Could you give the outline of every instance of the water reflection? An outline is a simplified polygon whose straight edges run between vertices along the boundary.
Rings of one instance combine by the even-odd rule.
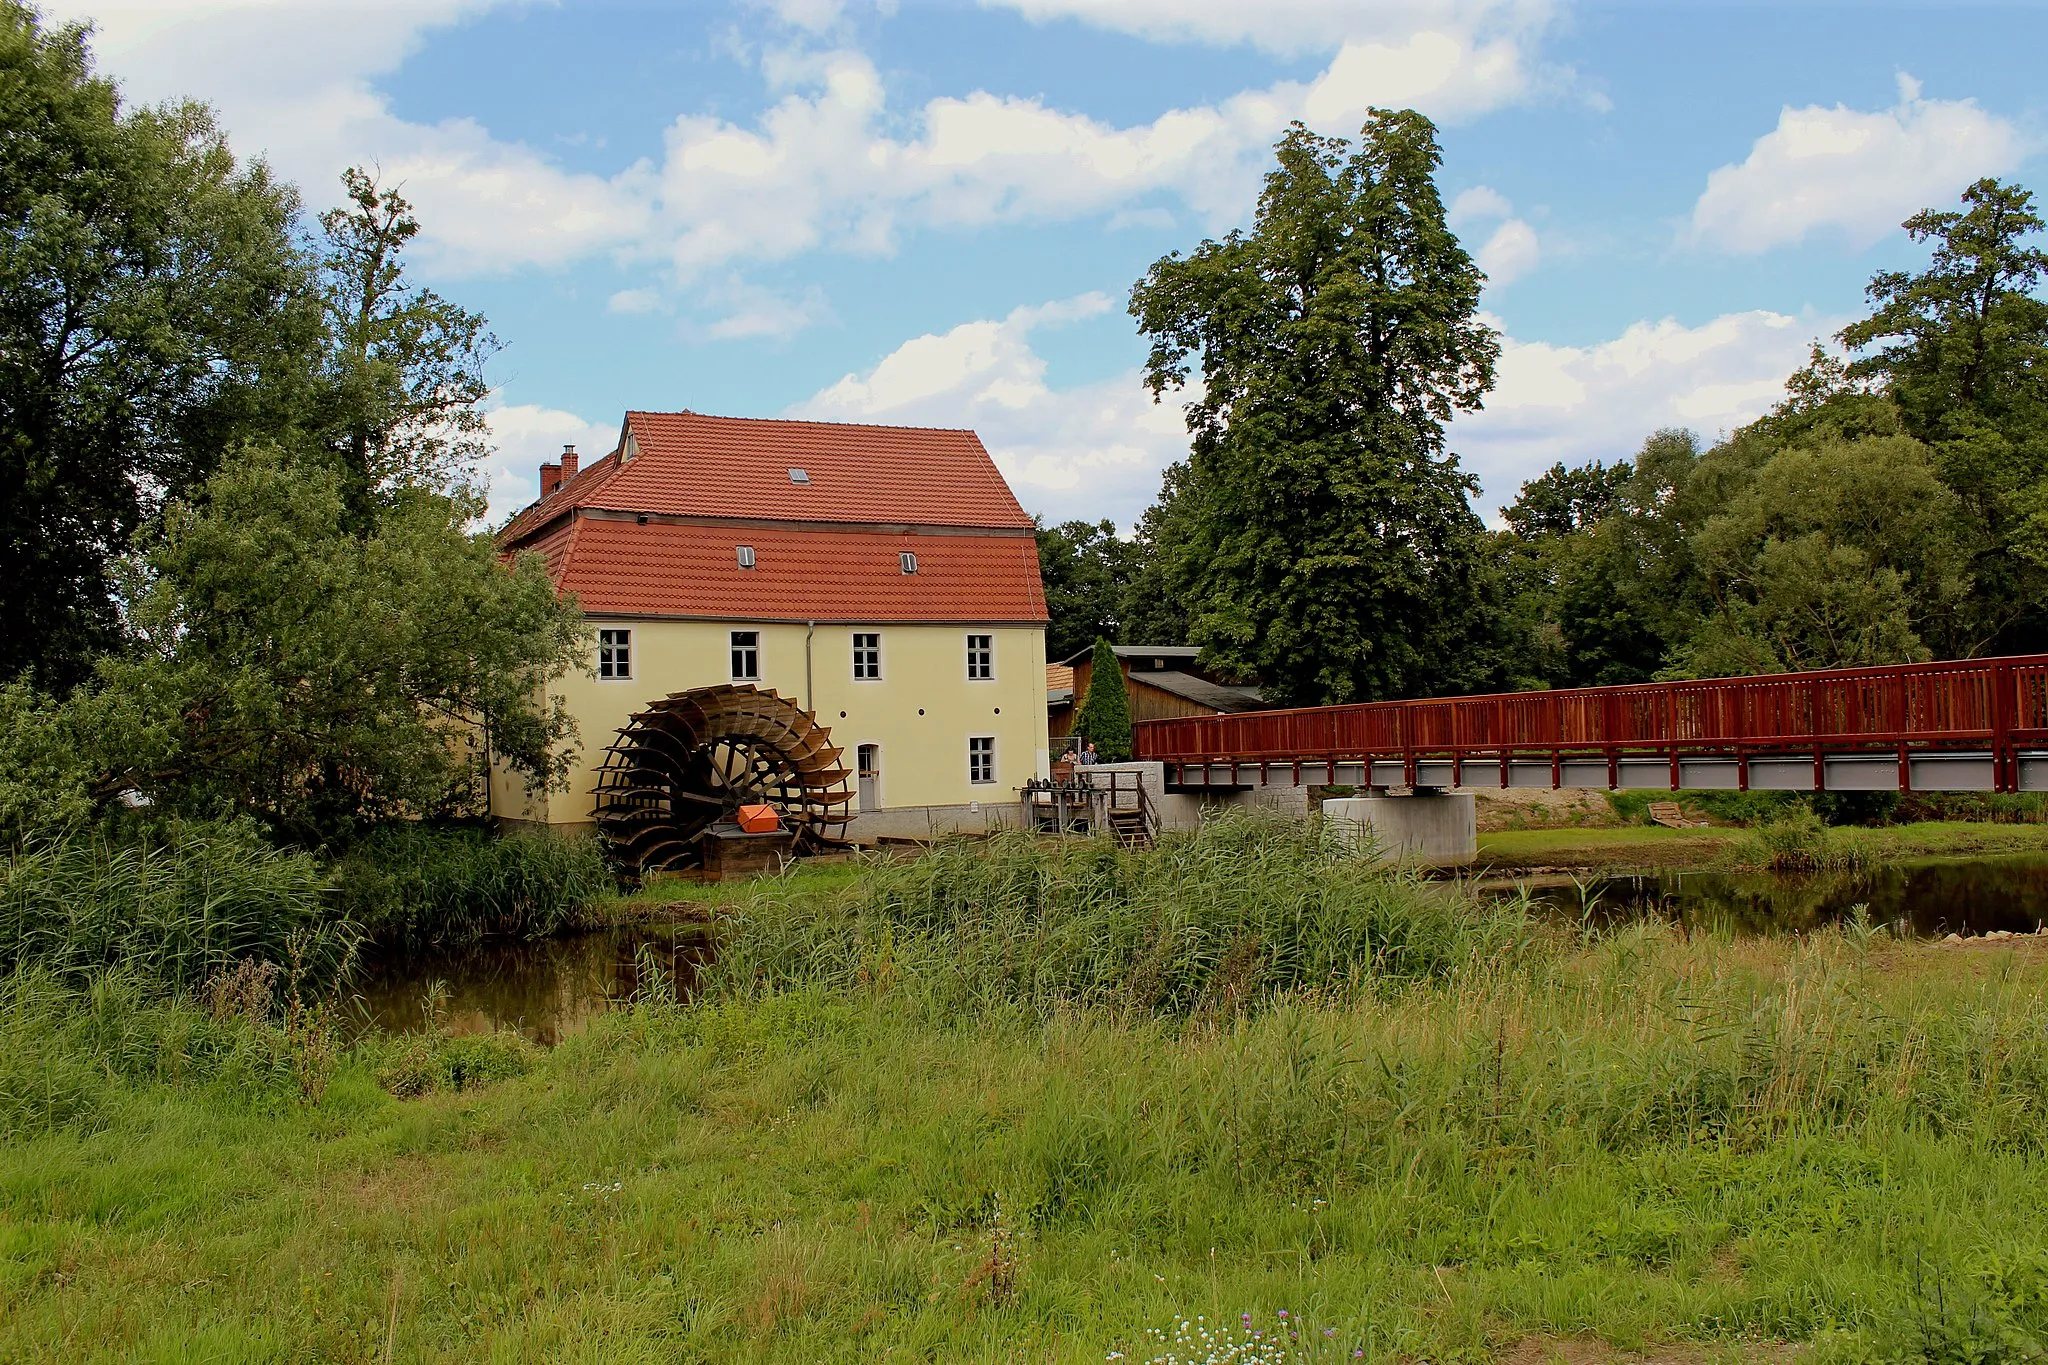
[[[1786,876],[1767,873],[1675,872],[1526,882],[1539,908],[1562,918],[1612,924],[1654,915],[1700,930],[1747,934],[1806,931],[1845,918],[1861,903],[1874,924],[1903,925],[1912,935],[1980,934],[1998,930],[2032,933],[2048,920],[2048,855],[2031,855],[1899,863],[1862,871]]]
[[[643,948],[684,991],[709,953],[710,940],[703,924],[618,928],[541,941],[499,940],[463,950],[389,958],[367,963],[358,992],[370,1022],[390,1032],[414,1031],[424,1024],[427,990],[437,981],[447,988],[444,1025],[458,1035],[513,1028],[545,1046],[585,1027],[593,1017],[634,993],[640,983],[638,963]]]

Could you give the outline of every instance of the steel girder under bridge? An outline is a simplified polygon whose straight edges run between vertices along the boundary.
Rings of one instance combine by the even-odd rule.
[[[1274,782],[1410,788],[1472,787],[1822,791],[2048,791],[2048,654],[1875,668],[1334,706],[1140,722],[1134,728],[1135,758],[1165,763],[1167,784],[1189,790],[1235,788]]]

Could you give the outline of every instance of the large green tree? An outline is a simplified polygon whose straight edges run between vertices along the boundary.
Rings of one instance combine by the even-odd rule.
[[[504,564],[491,537],[470,530],[482,510],[478,499],[407,487],[390,497],[367,533],[353,526],[347,474],[317,456],[249,446],[189,500],[172,503],[148,549],[124,566],[122,606],[141,647],[101,659],[95,681],[67,703],[69,727],[90,755],[100,796],[132,787],[168,811],[256,817],[280,839],[308,845],[343,841],[367,821],[472,809],[489,759],[501,760],[539,786],[564,773],[573,727],[546,687],[589,653],[579,612],[558,598],[538,557]]]
[[[1121,640],[1135,644],[1185,644],[1193,638],[1190,586],[1195,581],[1195,508],[1190,467],[1186,461],[1175,461],[1163,472],[1159,497],[1140,517],[1131,546],[1133,565],[1124,593],[1120,612]]]
[[[232,445],[285,424],[307,393],[307,359],[321,327],[302,252],[293,235],[299,201],[260,164],[238,164],[205,108],[191,104],[125,109],[113,84],[93,74],[83,27],[44,28],[20,0],[0,0],[0,310],[0,558],[7,628],[0,630],[0,679],[31,669],[46,687],[76,681],[121,634],[108,568],[162,499],[196,487]]]
[[[1692,547],[1714,605],[1677,659],[1682,672],[1703,676],[1866,665],[1926,659],[1953,646],[1953,625],[1970,592],[1969,564],[1972,528],[1957,495],[1941,482],[1929,447],[1902,435],[1791,446],[1773,455],[1695,534]]]
[[[1905,431],[1932,447],[1938,472],[1982,530],[1972,570],[1977,589],[1963,606],[1977,648],[2032,649],[2048,647],[2048,364],[2048,301],[2041,297],[2048,261],[2032,193],[2020,187],[1984,178],[1963,191],[1960,209],[1921,211],[1903,224],[1910,237],[1933,248],[1925,270],[1880,272],[1868,287],[1873,313],[1842,331],[1841,341],[1858,352],[1848,376],[1874,384],[1897,407]]]
[[[498,345],[483,318],[408,280],[403,252],[421,228],[404,196],[356,168],[342,176],[347,203],[323,214],[318,270],[326,327],[321,396],[312,416],[322,444],[340,464],[353,515],[361,519],[379,493],[408,486],[443,488],[462,481],[488,446],[481,404],[489,391],[483,366]]]
[[[1132,292],[1131,311],[1152,343],[1145,380],[1156,396],[1185,386],[1199,364],[1201,387],[1187,411],[1192,450],[1172,529],[1187,541],[1166,551],[1175,572],[1166,589],[1187,599],[1192,639],[1216,668],[1261,679],[1276,702],[1307,703],[1430,692],[1471,682],[1484,531],[1467,502],[1473,486],[1445,445],[1444,425],[1456,411],[1475,409],[1492,384],[1499,341],[1476,314],[1483,276],[1448,227],[1434,176],[1441,160],[1433,124],[1415,111],[1372,111],[1356,144],[1293,126],[1278,143],[1252,228],[1157,262]]]
[[[1036,529],[1040,566],[1049,617],[1046,646],[1048,660],[1064,660],[1087,648],[1099,637],[1116,639],[1128,589],[1136,568],[1137,548],[1118,537],[1114,523],[1106,519],[1096,523],[1074,521]]]

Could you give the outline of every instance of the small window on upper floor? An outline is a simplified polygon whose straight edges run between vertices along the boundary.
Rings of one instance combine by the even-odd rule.
[[[918,570],[918,562],[917,555],[912,552],[901,552],[899,556],[901,570],[902,574],[916,574]]]
[[[760,679],[760,662],[759,657],[760,631],[730,631],[730,651],[731,675],[734,681],[751,681]]]
[[[602,679],[630,679],[632,675],[632,659],[631,630],[624,628],[606,628],[598,631],[598,676]]]
[[[881,665],[881,636],[879,632],[857,632],[852,635],[852,658],[853,676],[855,680],[880,680],[882,676]]]
[[[993,680],[993,634],[971,633],[966,636],[966,654],[967,674],[968,680]]]
[[[737,545],[736,550],[736,559],[739,569],[750,570],[756,568],[756,553],[754,547],[747,545]]]

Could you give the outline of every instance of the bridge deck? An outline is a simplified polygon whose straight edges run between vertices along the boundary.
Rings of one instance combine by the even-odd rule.
[[[1284,780],[1351,786],[1780,790],[2048,791],[2048,654],[1875,668],[1334,706],[1141,722],[1134,727],[1135,758],[1165,762],[1169,783],[1195,788]]]

